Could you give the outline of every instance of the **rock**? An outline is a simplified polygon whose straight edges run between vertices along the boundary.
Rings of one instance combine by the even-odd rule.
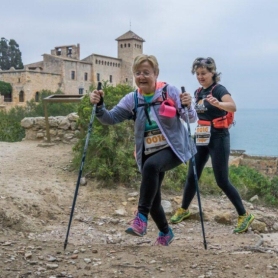
[[[115,210],[115,215],[121,216],[125,216],[127,213],[125,209],[124,208],[120,208],[120,209]]]
[[[55,146],[55,144],[53,143],[41,143],[36,146],[39,147],[45,148]]]
[[[162,200],[161,203],[162,206],[164,210],[165,214],[172,214],[173,212],[173,210],[171,202],[166,200]]]
[[[59,267],[59,265],[57,264],[46,264],[47,269],[55,269]]]
[[[276,222],[275,224],[274,222],[273,229],[276,231],[278,231],[278,222]]]
[[[133,193],[128,193],[128,196],[131,197],[136,197],[140,194],[137,192],[131,192]]]
[[[250,197],[250,202],[258,201],[259,199],[258,195],[253,196],[251,199]]]
[[[224,224],[232,224],[233,222],[233,216],[232,212],[226,212],[222,213],[215,215],[214,219],[217,223]]]
[[[173,198],[173,200],[176,204],[180,205],[182,201],[182,196],[177,196]]]
[[[81,185],[85,186],[87,183],[87,181],[85,177],[82,177],[80,180],[80,185]]]
[[[265,223],[255,219],[251,225],[251,226],[253,230],[257,230],[258,232],[262,233],[266,232],[266,225]]]
[[[89,258],[84,258],[85,263],[89,264],[90,262],[91,264],[91,259]]]

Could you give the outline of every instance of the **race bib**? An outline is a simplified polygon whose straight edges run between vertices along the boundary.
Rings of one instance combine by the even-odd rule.
[[[162,149],[168,147],[168,144],[165,138],[159,129],[154,130],[145,132],[144,144],[145,148],[145,153],[146,155],[157,151]]]
[[[211,126],[208,126],[200,125],[196,127],[195,131],[195,135],[196,145],[199,146],[204,146],[209,144],[211,135],[210,130],[211,132]]]

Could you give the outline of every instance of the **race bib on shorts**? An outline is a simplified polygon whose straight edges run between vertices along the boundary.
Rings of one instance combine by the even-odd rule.
[[[200,125],[196,127],[195,131],[195,135],[196,145],[199,146],[204,146],[209,144],[211,135],[211,126],[208,126]]]

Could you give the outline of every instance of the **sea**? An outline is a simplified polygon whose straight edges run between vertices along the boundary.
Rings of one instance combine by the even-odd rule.
[[[278,157],[278,109],[238,109],[235,113],[235,125],[230,128],[230,136],[231,150],[243,150],[245,154],[253,156],[265,156]],[[195,129],[194,124],[191,127],[191,132],[193,135]]]

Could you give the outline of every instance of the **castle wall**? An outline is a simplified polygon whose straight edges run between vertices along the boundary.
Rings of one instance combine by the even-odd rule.
[[[39,92],[43,90],[50,90],[54,92],[60,88],[61,76],[58,74],[42,72],[39,68],[36,70],[23,70],[1,71],[0,74],[0,80],[7,82],[11,84],[13,88],[12,95],[12,102],[4,102],[7,109],[8,109],[15,105],[20,105],[24,106],[26,103],[26,101],[30,101],[31,99],[35,98],[36,92]],[[24,101],[20,103],[20,92],[23,92],[24,97]]]
[[[82,92],[79,90],[83,90],[83,94],[87,92],[89,92],[89,88],[92,82],[91,78],[91,74],[92,70],[91,64],[82,62],[64,60],[63,63],[62,72],[63,78],[63,92],[66,94],[79,94]],[[72,79],[72,72],[74,72],[74,79]],[[85,73],[87,76],[87,80],[85,80]]]
[[[111,85],[115,86],[120,83],[121,83],[121,73],[122,61],[119,59],[102,55],[98,55],[94,54],[82,60],[91,63],[92,67],[91,77],[92,83],[96,85],[98,81],[104,81],[108,81]],[[112,78],[112,82],[110,82],[110,75]],[[99,75],[99,80],[98,79],[98,73]]]

